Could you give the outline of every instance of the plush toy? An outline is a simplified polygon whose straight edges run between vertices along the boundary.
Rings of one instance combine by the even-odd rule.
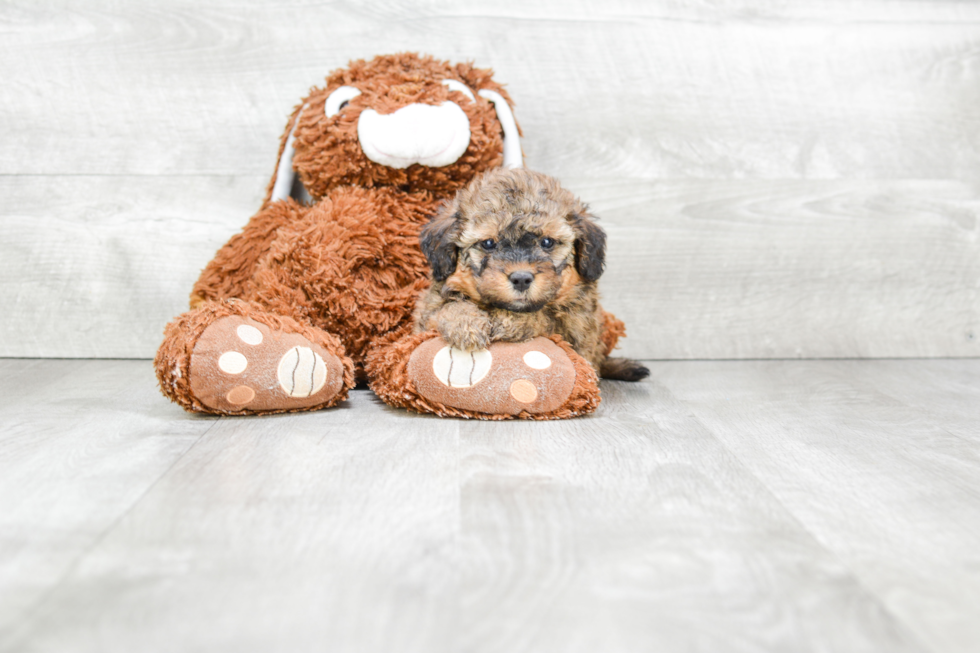
[[[595,369],[558,337],[521,344],[493,343],[464,381],[459,364],[444,374],[447,348],[435,332],[414,333],[412,311],[418,297],[429,285],[429,265],[419,245],[420,231],[440,206],[479,174],[498,167],[522,167],[518,128],[506,93],[487,70],[407,53],[355,61],[328,76],[324,88],[314,88],[293,113],[282,138],[278,164],[259,213],[215,255],[192,290],[191,309],[169,324],[154,364],[163,393],[189,411],[219,414],[255,414],[318,409],[341,403],[357,380],[366,381],[386,402],[425,412],[496,419],[568,417],[593,411],[600,400]],[[613,321],[604,338],[610,350],[619,334]],[[429,369],[430,375],[410,374],[410,362]],[[548,367],[540,367],[543,358],[525,355],[532,350],[548,357]]]

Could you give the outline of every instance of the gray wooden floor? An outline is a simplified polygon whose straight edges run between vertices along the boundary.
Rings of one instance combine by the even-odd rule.
[[[980,360],[654,362],[652,379],[638,385],[607,383],[599,415],[557,423],[483,423],[416,416],[386,407],[365,390],[332,411],[261,418],[205,418],[187,415],[157,394],[149,361],[0,359],[0,647],[4,651],[344,651],[357,652],[880,651],[975,651],[980,649]]]

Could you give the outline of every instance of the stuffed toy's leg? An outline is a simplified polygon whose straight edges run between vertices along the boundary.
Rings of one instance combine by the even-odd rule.
[[[386,403],[436,415],[498,420],[519,418],[528,419],[563,419],[594,412],[600,401],[597,375],[591,366],[558,336],[536,338],[524,343],[495,342],[487,349],[470,353],[449,347],[436,332],[402,335],[378,347],[369,354],[367,364],[370,386]]]
[[[189,411],[217,414],[257,414],[318,409],[331,406],[345,399],[350,388],[354,385],[353,366],[338,338],[328,333],[285,316],[277,316],[251,303],[236,300],[204,301],[199,307],[180,316],[167,326],[164,339],[154,363],[161,389],[169,398]]]

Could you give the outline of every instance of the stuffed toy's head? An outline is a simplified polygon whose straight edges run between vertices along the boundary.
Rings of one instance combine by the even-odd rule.
[[[518,126],[514,120],[506,92],[492,80],[492,71],[465,64],[452,65],[428,56],[404,53],[351,62],[348,68],[335,71],[327,77],[325,88],[315,88],[291,117],[284,139],[277,174],[270,189],[270,200],[291,196],[321,198],[336,186],[353,185],[364,187],[396,186],[408,191],[428,191],[445,196],[466,185],[477,174],[499,166],[518,167],[522,165]],[[295,185],[294,170],[302,187]]]

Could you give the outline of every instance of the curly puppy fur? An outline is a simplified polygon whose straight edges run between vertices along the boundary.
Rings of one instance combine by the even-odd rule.
[[[584,204],[551,177],[523,169],[497,169],[477,178],[440,209],[436,217],[423,228],[419,241],[432,270],[432,285],[420,298],[415,311],[416,333],[435,329],[452,346],[466,350],[484,349],[491,341],[522,342],[538,336],[559,335],[605,378],[634,381],[647,377],[649,370],[633,360],[609,357],[609,338],[603,334],[610,324],[622,324],[600,309],[597,282],[604,269],[606,236]]]

